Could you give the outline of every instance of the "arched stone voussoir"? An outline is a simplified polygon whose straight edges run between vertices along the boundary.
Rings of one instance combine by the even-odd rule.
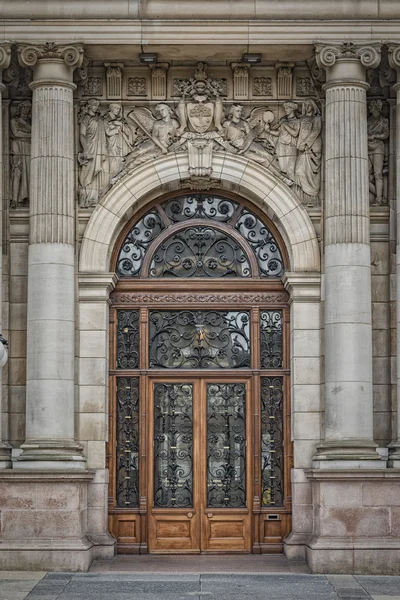
[[[219,153],[213,155],[213,178],[217,177],[223,189],[236,191],[244,197],[253,202],[272,220],[279,231],[286,245],[290,262],[289,270],[299,272],[312,272],[320,270],[320,257],[317,236],[307,211],[287,185],[266,168],[244,157]],[[153,161],[142,165],[127,175],[108,192],[93,212],[85,231],[81,246],[79,272],[108,272],[110,258],[116,239],[126,222],[138,210],[149,201],[167,190],[181,189],[189,175],[187,153],[178,153],[159,157]]]

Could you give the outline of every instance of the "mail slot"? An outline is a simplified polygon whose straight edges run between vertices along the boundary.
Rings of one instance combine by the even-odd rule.
[[[266,518],[268,519],[266,520],[273,520],[280,521],[281,519],[281,515],[277,514],[268,514]]]

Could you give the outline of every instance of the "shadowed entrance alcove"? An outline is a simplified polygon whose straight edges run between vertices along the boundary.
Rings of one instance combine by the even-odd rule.
[[[279,552],[291,527],[293,448],[290,421],[295,416],[290,398],[297,391],[289,386],[291,373],[289,301],[295,285],[302,287],[302,300],[315,300],[319,282],[315,272],[320,266],[316,236],[306,211],[286,186],[267,171],[245,159],[214,156],[213,171],[221,180],[221,189],[195,193],[181,188],[187,166],[184,154],[156,160],[119,183],[93,212],[82,243],[79,282],[87,320],[94,288],[99,302],[102,296],[110,316],[110,414],[108,451],[109,485],[109,526],[120,552]],[[312,293],[304,295],[307,285]]]

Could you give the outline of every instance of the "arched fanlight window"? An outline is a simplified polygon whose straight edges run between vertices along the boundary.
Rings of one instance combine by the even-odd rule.
[[[261,219],[247,208],[230,199],[214,195],[204,194],[191,194],[167,200],[159,206],[150,210],[134,225],[125,238],[117,259],[116,270],[120,277],[178,278],[197,277],[205,278],[266,277],[282,277],[284,270],[283,259],[277,243],[272,233]]]

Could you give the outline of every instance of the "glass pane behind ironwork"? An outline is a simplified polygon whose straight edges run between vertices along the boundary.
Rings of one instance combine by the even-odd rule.
[[[241,383],[213,383],[207,385],[207,506],[215,508],[237,508],[246,506],[246,385]]]
[[[233,277],[251,277],[252,273],[246,254],[241,246],[232,238],[224,232],[209,226],[194,226],[178,231],[160,245],[154,253],[149,272],[149,276],[158,278],[171,277],[185,278],[196,277],[210,278]]]
[[[150,327],[149,360],[150,368],[190,369],[203,368],[250,368],[250,316],[248,311],[186,311],[151,311],[149,317]]]
[[[221,222],[229,222],[239,205],[230,199],[206,194],[191,194],[189,195],[173,198],[163,203],[162,207],[169,219],[173,222],[180,222],[194,218],[203,218],[210,219]]]
[[[139,452],[139,378],[135,377],[131,378],[127,378],[117,377],[117,424],[116,457],[116,473],[117,487],[116,492],[117,506],[123,508],[133,508],[139,506],[139,466],[138,462]]]
[[[117,369],[135,369],[139,368],[139,311],[131,310],[119,310],[117,313]]]
[[[118,257],[116,269],[120,277],[139,277],[144,257],[150,244],[159,234],[164,229],[164,225],[157,210],[153,209],[135,224],[125,239]]]
[[[261,368],[270,369],[282,368],[283,362],[282,331],[282,311],[276,310],[260,311],[260,358]]]
[[[261,448],[262,470],[262,506],[283,506],[284,502],[284,463],[283,440],[283,377],[261,377]]]
[[[192,385],[186,383],[178,384],[156,383],[154,387],[154,507],[193,507],[193,392]]]
[[[261,277],[281,277],[284,271],[282,257],[275,239],[264,223],[255,215],[247,209],[243,209],[239,218],[236,224],[236,228],[248,242],[255,253],[260,271]]]

